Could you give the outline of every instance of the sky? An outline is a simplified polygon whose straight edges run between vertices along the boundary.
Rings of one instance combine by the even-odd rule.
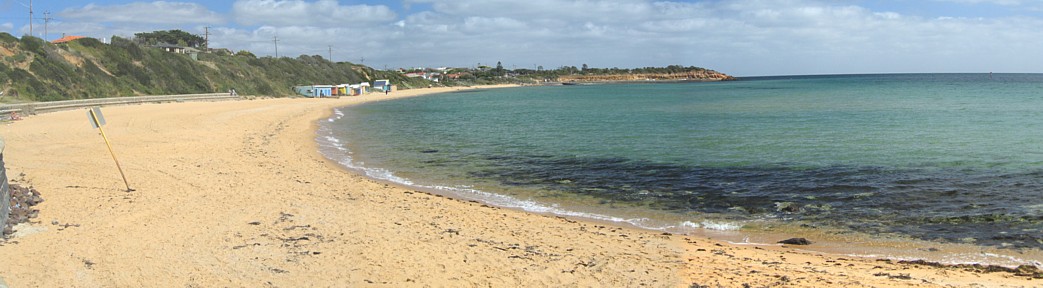
[[[383,68],[495,66],[498,61],[506,68],[552,69],[564,66],[616,67],[623,68],[676,65],[703,67],[738,76],[881,73],[1043,73],[1043,0],[832,0],[698,0],[678,1],[626,0],[413,0],[382,1],[366,0],[176,0],[166,1],[74,0],[0,0],[0,30],[19,37],[30,34],[29,7],[32,3],[32,36],[53,40],[69,34],[103,39],[115,36],[131,38],[135,33],[178,29],[202,36],[209,31],[210,47],[250,51],[260,56],[292,57],[314,55]]]

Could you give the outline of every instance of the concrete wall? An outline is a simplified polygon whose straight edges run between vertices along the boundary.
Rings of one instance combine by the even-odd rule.
[[[21,104],[10,104],[0,105],[0,115],[9,115],[12,111],[24,115],[33,115],[40,113],[64,110],[77,109],[85,107],[129,104],[152,103],[174,102],[191,101],[207,101],[230,100],[239,99],[239,96],[233,96],[228,93],[209,93],[205,94],[168,95],[150,96],[119,97],[60,101],[27,103]]]

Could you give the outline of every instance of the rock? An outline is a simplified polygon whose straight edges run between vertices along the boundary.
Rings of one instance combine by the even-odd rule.
[[[800,205],[792,202],[776,202],[775,205],[776,205],[776,209],[778,212],[795,213],[802,211]]]
[[[795,245],[808,245],[812,244],[812,242],[804,238],[790,238],[792,239],[788,239],[777,242],[777,243]]]
[[[24,187],[18,184],[10,184],[10,206],[9,217],[6,223],[0,223],[4,227],[5,235],[10,235],[9,232],[16,230],[12,227],[20,223],[26,222],[30,219],[38,217],[39,210],[31,207],[43,201],[39,192],[32,187]]]

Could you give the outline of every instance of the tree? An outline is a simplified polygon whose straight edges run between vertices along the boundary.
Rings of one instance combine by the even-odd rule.
[[[199,47],[205,42],[205,38],[179,30],[169,30],[165,31],[159,31],[140,33],[135,33],[135,41],[140,44],[145,45],[154,45],[162,43],[175,44],[182,44],[188,47]]]
[[[252,53],[252,52],[245,50],[241,50],[235,54],[237,56],[241,56],[253,58],[256,58],[255,54]]]
[[[504,74],[504,69],[501,62],[499,61],[498,60],[496,67],[496,74],[500,76],[503,76]]]

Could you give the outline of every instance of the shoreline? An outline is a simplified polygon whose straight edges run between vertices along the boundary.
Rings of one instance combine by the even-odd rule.
[[[668,217],[657,212],[624,215],[601,209],[573,209],[578,207],[560,202],[544,202],[519,198],[490,190],[473,190],[474,188],[447,187],[437,183],[414,183],[414,179],[403,178],[388,171],[355,163],[352,156],[336,156],[351,151],[342,145],[326,130],[317,129],[321,135],[316,136],[320,153],[334,165],[333,169],[342,169],[347,172],[359,174],[375,181],[464,201],[478,201],[488,205],[539,215],[557,217],[655,233],[666,233],[710,238],[735,245],[764,247],[783,246],[776,241],[798,237],[810,239],[816,245],[801,247],[804,251],[839,257],[853,257],[873,260],[884,259],[895,261],[921,261],[951,266],[978,265],[1011,268],[1027,265],[1043,268],[1043,250],[1028,248],[1001,248],[971,244],[930,241],[897,234],[882,236],[831,227],[819,227],[807,228],[802,223],[770,219],[721,222],[712,218],[688,219],[672,218],[672,220],[648,222],[644,220]],[[335,146],[341,151],[327,151],[326,146]],[[321,127],[331,125],[325,121],[317,121]],[[334,121],[336,117],[329,115],[329,122]]]
[[[51,112],[0,126],[7,140],[6,158],[11,178],[32,185],[44,195],[40,216],[32,226],[43,231],[5,241],[0,247],[0,276],[14,287],[171,286],[417,286],[625,286],[686,287],[698,285],[815,287],[827,282],[852,287],[970,285],[974,283],[1013,287],[1037,285],[1041,282],[1007,272],[989,273],[841,257],[780,247],[753,247],[729,244],[699,236],[668,235],[518,211],[404,189],[349,172],[318,152],[317,122],[328,118],[335,107],[385,98],[364,99],[272,99],[211,103],[178,103],[104,107],[109,124],[105,128],[136,192],[122,192],[122,181],[80,111]],[[453,90],[394,91],[403,97]]]

